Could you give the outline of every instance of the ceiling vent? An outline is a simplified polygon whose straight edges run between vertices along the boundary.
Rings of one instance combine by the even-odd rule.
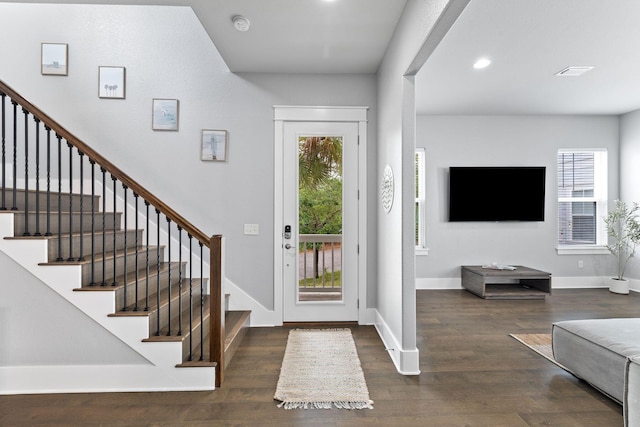
[[[555,74],[557,76],[568,77],[572,77],[579,76],[594,68],[593,66],[570,66],[560,71]]]

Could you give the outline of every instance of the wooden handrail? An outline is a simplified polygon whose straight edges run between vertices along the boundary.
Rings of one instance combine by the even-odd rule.
[[[68,143],[114,178],[118,180],[135,194],[142,197],[145,202],[152,206],[182,229],[209,249],[210,299],[210,361],[216,362],[216,386],[218,387],[222,384],[224,377],[224,347],[225,335],[224,312],[222,293],[223,272],[222,267],[223,240],[221,235],[214,235],[210,237],[192,224],[157,197],[96,151],[79,139],[50,117],[28,101],[0,79],[0,97],[9,96],[12,102],[22,107],[24,111],[29,112],[47,128],[55,132],[56,136],[62,138]]]
[[[104,157],[68,131],[62,126],[38,108],[25,99],[1,80],[0,81],[0,92],[8,96],[19,105],[41,121],[44,125],[52,130],[113,176],[173,221],[188,233],[209,248],[210,242],[210,237],[192,224],[161,200],[130,177],[124,172]]]

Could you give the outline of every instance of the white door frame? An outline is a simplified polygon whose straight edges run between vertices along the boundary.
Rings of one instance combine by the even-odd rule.
[[[358,124],[359,141],[358,160],[358,235],[359,254],[357,267],[358,305],[358,323],[367,323],[366,309],[367,293],[367,165],[367,113],[368,107],[324,107],[302,106],[274,106],[274,128],[275,132],[274,141],[274,305],[275,319],[282,326],[284,313],[283,304],[283,294],[284,280],[282,268],[283,257],[282,253],[283,245],[283,167],[284,141],[284,122],[353,122]]]

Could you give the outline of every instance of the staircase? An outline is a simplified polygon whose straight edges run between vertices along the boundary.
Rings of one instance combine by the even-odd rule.
[[[87,380],[87,391],[125,390],[190,390],[211,389],[222,384],[225,369],[249,325],[249,312],[229,312],[223,296],[223,236],[207,236],[119,169],[0,81],[2,156],[0,176],[0,249],[143,356],[149,363],[134,373],[132,368],[105,367]],[[85,371],[79,367],[76,373],[71,367],[59,371],[67,377]],[[15,374],[16,385],[21,381],[20,372]],[[27,391],[39,392],[36,385]],[[123,377],[120,385],[115,377]]]

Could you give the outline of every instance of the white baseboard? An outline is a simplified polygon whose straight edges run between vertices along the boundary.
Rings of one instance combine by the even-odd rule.
[[[399,342],[378,311],[376,311],[376,316],[375,327],[379,335],[385,346],[386,350],[390,356],[398,372],[403,375],[420,375],[419,362],[419,352],[418,348],[409,350],[402,349]]]
[[[416,278],[415,282],[416,284],[416,289],[434,289],[432,290],[441,289],[462,289],[461,280],[458,276],[457,278]]]
[[[607,287],[604,277],[591,276],[589,277],[560,277],[552,276],[552,289],[591,288],[603,288]]]
[[[213,390],[215,382],[215,369],[162,367],[147,365],[93,365],[75,366],[22,366],[0,367],[0,376],[2,380],[0,387],[0,395],[19,394],[110,392],[193,391]]]
[[[568,289],[591,288],[607,288],[608,277],[590,276],[578,276],[574,277],[564,276],[552,276],[552,289]],[[458,276],[454,278],[416,278],[416,289],[423,290],[462,289],[461,280]],[[630,290],[640,293],[640,280],[636,279],[630,279]]]

